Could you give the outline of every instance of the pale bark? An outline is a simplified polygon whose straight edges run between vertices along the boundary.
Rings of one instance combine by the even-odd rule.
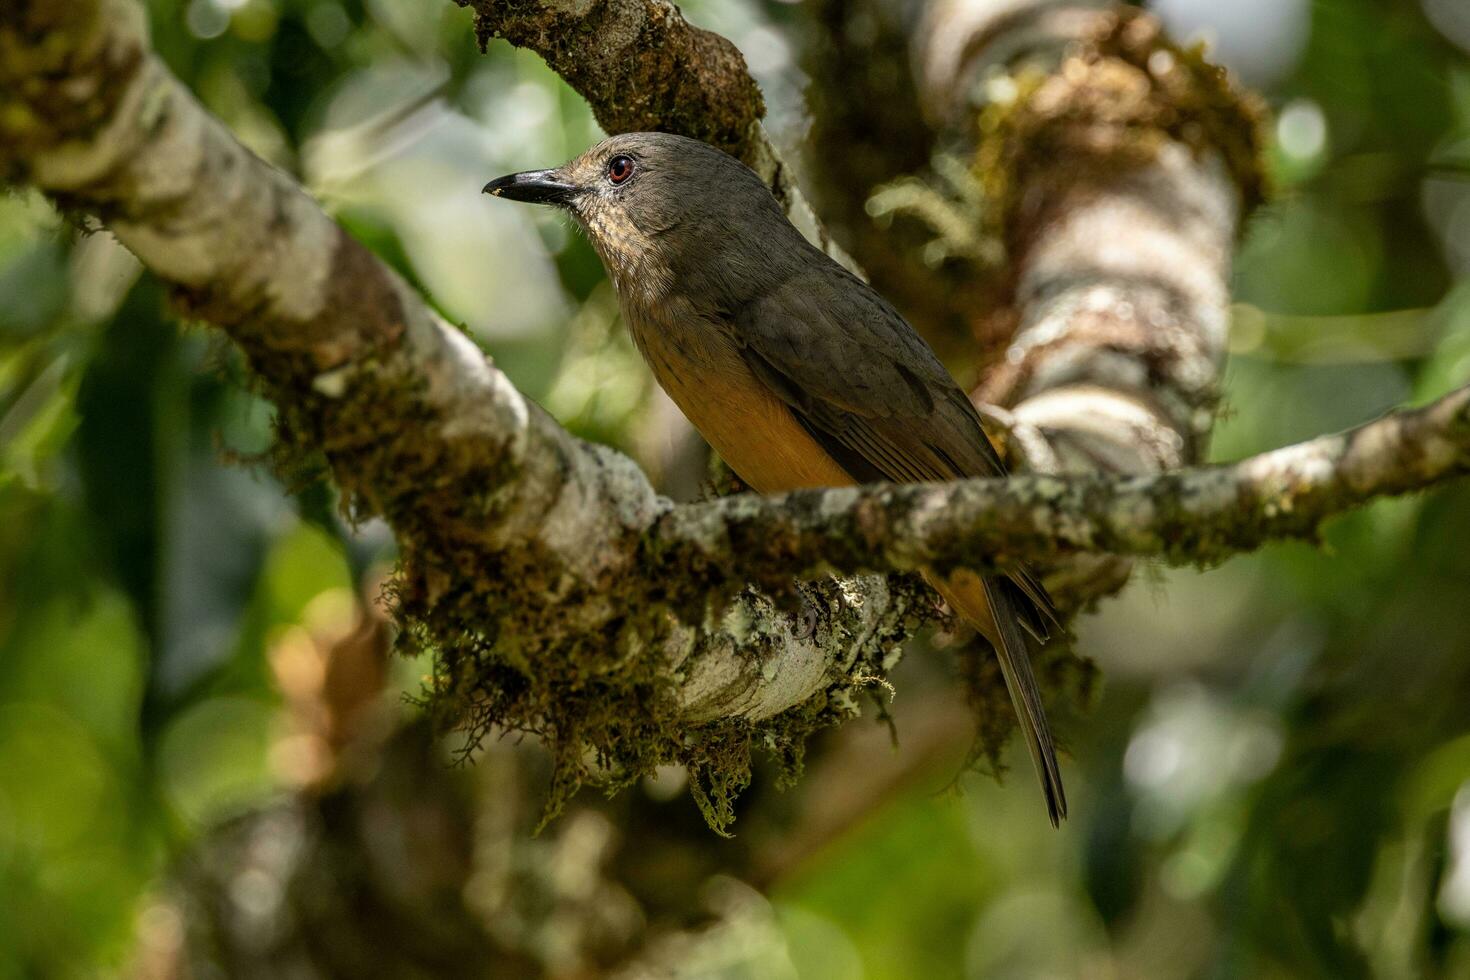
[[[623,776],[676,760],[738,788],[752,744],[790,753],[811,728],[854,715],[856,693],[882,675],[912,623],[931,612],[926,595],[876,578],[815,585],[782,602],[744,588],[751,581],[782,594],[792,577],[832,570],[874,573],[1095,551],[1166,554],[1174,560],[1208,560],[1277,536],[1302,534],[1333,512],[1463,472],[1463,399],[1366,429],[1352,439],[1314,443],[1229,468],[1138,480],[1034,477],[1007,482],[821,491],[779,500],[744,497],[679,508],[654,493],[635,464],[611,450],[576,440],[520,394],[464,334],[442,321],[405,283],[331,222],[291,180],[247,152],[149,52],[139,9],[126,0],[67,3],[26,0],[0,14],[0,162],[8,179],[41,188],[67,209],[95,214],[164,281],[187,314],[221,326],[240,347],[279,409],[287,449],[321,453],[358,511],[386,516],[404,554],[397,609],[403,626],[442,657],[436,703],[451,719],[524,728],[546,736],[572,785],[593,766]],[[1088,194],[1074,199],[1061,175],[1029,164],[1017,172],[1046,192],[1020,195],[1020,297],[1025,313],[1012,380],[1022,446],[1031,428],[1066,469],[1073,441],[1089,464],[1145,470],[1169,467],[1203,441],[1223,336],[1224,270],[1237,210],[1221,167],[1204,154],[1165,144],[1137,171],[1079,183]],[[681,22],[667,4],[651,3],[652,39]],[[1064,66],[1061,97],[1085,98]],[[715,822],[726,819],[726,790],[717,791]]]
[[[295,183],[245,150],[148,50],[141,9],[126,0],[91,3],[20,2],[0,19],[3,148],[0,158],[7,179],[41,188],[68,210],[92,212],[159,277],[171,284],[183,312],[223,328],[240,346],[278,407],[290,450],[324,453],[336,481],[362,514],[382,513],[394,526],[403,556],[399,612],[434,648],[476,650],[491,636],[497,658],[544,688],[536,704],[502,721],[545,728],[563,686],[585,687],[586,675],[608,676],[609,635],[625,673],[613,672],[603,693],[610,705],[637,684],[655,684],[661,721],[766,720],[831,688],[825,709],[840,718],[856,712],[847,688],[876,676],[903,634],[905,618],[930,612],[930,604],[877,578],[810,589],[806,611],[791,613],[736,583],[687,582],[640,574],[642,535],[673,504],[655,494],[633,461],[602,446],[577,441],[519,392],[467,336],[438,317],[404,282],[333,223]],[[481,678],[469,664],[445,680],[449,713],[475,711],[498,678]],[[676,758],[685,740],[672,733],[652,757]],[[586,736],[606,753],[614,737],[604,731]]]
[[[841,157],[827,161],[837,200],[851,210],[856,197],[910,238],[918,225],[933,240],[895,257],[872,231],[855,242],[858,259],[876,256],[885,281],[908,278],[932,284],[915,305],[937,341],[958,358],[966,352],[984,364],[977,400],[997,406],[1021,466],[1044,473],[1159,473],[1202,459],[1213,424],[1227,342],[1231,255],[1244,216],[1259,199],[1259,146],[1253,100],[1163,36],[1151,18],[1098,0],[864,0],[855,7],[832,3],[828,20],[864,16],[908,33],[913,96],[939,154],[927,176],[885,175],[885,188],[841,187]],[[1101,558],[1063,562],[1048,568],[1051,588],[1074,601],[1115,589],[1128,578],[1128,562]],[[851,109],[844,127],[823,134],[839,148],[859,138],[869,100]],[[820,72],[814,80],[824,103],[842,102],[844,79]],[[883,53],[893,46],[867,32],[857,44]],[[865,50],[849,51],[824,60],[861,64]],[[928,252],[946,257],[937,267],[914,258]],[[988,302],[983,315],[967,308]],[[947,308],[950,296],[966,308]]]
[[[1177,564],[1210,563],[1278,539],[1315,539],[1323,520],[1381,497],[1416,492],[1470,472],[1470,390],[1467,386],[1421,409],[1399,410],[1362,426],[1223,465],[1182,469],[1152,476],[1076,475],[1028,475],[937,484],[876,485],[839,490],[803,491],[780,497],[739,496],[683,507],[665,515],[652,533],[653,553],[681,570],[717,566],[719,574],[758,579],[774,573],[813,575],[826,571],[915,570],[931,567],[989,567],[1010,557],[1057,558],[1081,552],[1160,557]]]
[[[601,765],[620,778],[670,759],[738,786],[752,743],[792,754],[808,729],[855,714],[854,695],[882,674],[930,600],[909,581],[878,576],[810,586],[781,600],[742,588],[747,581],[780,586],[792,577],[1107,552],[1206,562],[1272,538],[1310,535],[1321,520],[1380,495],[1416,490],[1470,470],[1470,394],[1227,467],[1137,476],[1032,476],[948,485],[816,491],[777,500],[743,496],[679,508],[657,496],[628,459],[572,438],[518,392],[473,344],[330,220],[289,179],[248,154],[148,52],[138,9],[124,0],[14,0],[0,12],[0,164],[6,179],[39,187],[68,209],[95,215],[169,284],[185,313],[221,326],[239,345],[280,409],[291,449],[320,451],[359,510],[391,520],[404,555],[400,617],[431,644],[459,655],[447,679],[451,709],[473,712],[515,678],[536,692],[532,702],[503,704],[488,719],[546,733],[563,765]],[[204,910],[161,908],[159,917],[209,923],[211,931],[158,930],[176,940],[160,961],[224,954],[233,974],[406,972],[499,976],[585,973],[635,956],[647,933],[634,900],[599,874],[616,832],[605,818],[564,821],[549,838],[528,841],[527,789],[502,765],[479,766],[484,795],[468,804],[425,737],[404,736],[354,781],[226,827],[183,884]],[[1218,375],[1229,246],[1239,217],[1238,178],[1207,152],[1165,142],[1143,164],[1104,176],[1026,169],[1007,245],[1017,266],[1015,358],[990,389],[1012,405],[1010,440],[1037,469],[1169,470],[1201,452]],[[758,131],[759,98],[731,101],[738,150],[771,180],[790,208],[800,200]],[[656,51],[678,14],[666,3],[547,2],[520,8],[649,18],[636,42]],[[263,910],[234,887],[247,872],[280,900]],[[697,119],[704,85],[678,89]],[[654,102],[637,126],[668,122]],[[967,79],[963,49],[946,77]],[[600,707],[585,727],[562,727]],[[649,865],[634,841],[628,861]]]

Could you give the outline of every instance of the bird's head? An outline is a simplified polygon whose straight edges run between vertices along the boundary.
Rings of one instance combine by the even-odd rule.
[[[719,289],[724,278],[739,274],[790,236],[799,237],[762,180],[741,162],[706,143],[676,135],[657,133],[627,133],[608,138],[559,168],[510,174],[485,184],[484,192],[501,198],[558,206],[570,212],[585,230],[625,299],[632,293],[651,298],[664,295],[677,285]]]

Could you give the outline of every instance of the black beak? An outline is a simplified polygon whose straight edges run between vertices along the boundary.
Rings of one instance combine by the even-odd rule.
[[[577,193],[579,188],[560,179],[562,175],[556,170],[542,170],[510,174],[491,181],[484,186],[483,192],[516,201],[553,205],[565,205],[570,203]]]

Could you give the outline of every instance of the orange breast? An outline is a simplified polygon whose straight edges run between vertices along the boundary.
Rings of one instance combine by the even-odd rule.
[[[634,338],[661,386],[729,466],[757,492],[771,494],[793,489],[852,485],[855,481],[795,420],[787,406],[749,371],[736,348],[710,325],[688,320],[675,324],[639,323],[633,327]],[[925,576],[956,611],[993,642],[998,642],[995,624],[980,578],[972,572],[959,570],[946,579],[932,573]]]
[[[752,374],[733,345],[708,324],[696,323],[688,325],[643,324],[634,327],[634,336],[659,383],[726,463],[751,487],[761,493],[777,493],[791,489],[851,485],[854,481],[794,419],[786,405]]]

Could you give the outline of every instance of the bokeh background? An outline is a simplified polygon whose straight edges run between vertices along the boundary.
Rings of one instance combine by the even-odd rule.
[[[751,928],[684,964],[690,976],[817,977],[1470,977],[1470,489],[1458,485],[1415,499],[1382,503],[1331,524],[1325,549],[1280,544],[1208,571],[1142,567],[1125,593],[1079,623],[1080,648],[1100,664],[1106,683],[1091,712],[1061,717],[1074,817],[1059,834],[1046,827],[1028,780],[962,775],[969,723],[941,657],[901,666],[891,707],[905,755],[866,735],[835,750],[802,806],[852,814],[766,862],[767,898],[742,893]],[[217,338],[171,319],[162,291],[112,239],[67,225],[34,193],[0,197],[0,977],[103,976],[136,968],[138,936],[169,926],[152,905],[160,882],[222,822],[312,783],[321,746],[303,738],[292,655],[311,636],[352,621],[393,560],[383,527],[344,528],[325,486],[281,479],[257,458],[270,446],[269,415]],[[296,175],[350,229],[473,333],[517,384],[578,433],[622,447],[672,487],[682,438],[622,332],[596,257],[559,217],[481,199],[488,176],[562,161],[600,135],[584,104],[533,56],[498,43],[479,55],[467,11],[421,0],[156,0],[149,5],[157,47],[172,69],[257,153]],[[1180,38],[1199,37],[1273,105],[1275,201],[1252,221],[1239,250],[1233,348],[1212,456],[1224,460],[1347,426],[1470,381],[1470,6],[1462,0],[1162,0],[1152,6]],[[807,128],[801,4],[688,0],[686,16],[735,40],[767,93],[775,140],[798,158]],[[415,690],[423,665],[394,663],[388,693]],[[862,780],[881,755],[884,778]],[[679,794],[664,809],[694,810]]]

